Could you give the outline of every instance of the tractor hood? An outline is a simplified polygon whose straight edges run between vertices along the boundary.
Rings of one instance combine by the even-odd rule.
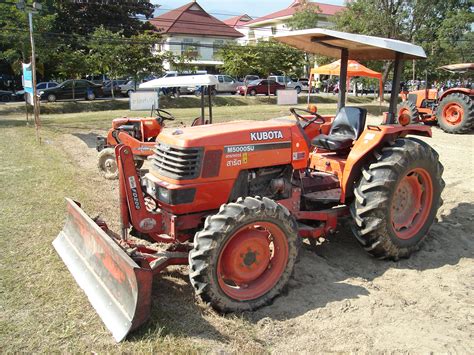
[[[224,146],[243,144],[252,144],[270,142],[286,142],[291,141],[291,128],[296,126],[296,121],[291,118],[282,118],[263,121],[234,121],[209,125],[205,125],[181,128],[170,128],[164,129],[158,138],[158,142],[178,147],[195,147]]]

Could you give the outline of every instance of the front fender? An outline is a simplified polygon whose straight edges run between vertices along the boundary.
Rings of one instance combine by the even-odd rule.
[[[354,182],[360,177],[362,170],[362,166],[372,157],[371,153],[386,142],[393,141],[399,137],[403,137],[410,134],[415,135],[430,137],[432,136],[431,127],[423,125],[409,125],[405,126],[397,125],[384,125],[376,126],[368,125],[354,145],[346,161],[341,181],[341,202],[345,203],[346,197],[352,195],[353,187]]]

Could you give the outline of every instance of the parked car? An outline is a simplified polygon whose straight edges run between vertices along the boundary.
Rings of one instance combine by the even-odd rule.
[[[55,87],[46,89],[39,92],[41,100],[46,100],[50,102],[53,102],[59,99],[73,99],[71,98],[80,99],[93,100],[97,97],[103,96],[102,85],[100,84],[95,84],[90,81],[81,79],[79,80],[68,80],[59,85]]]
[[[130,93],[135,92],[139,85],[139,83],[135,83],[135,81],[134,80],[130,80],[126,82],[126,83],[119,86],[120,93],[124,96],[130,96]]]
[[[261,79],[250,82],[247,86],[238,86],[237,93],[243,96],[247,92],[248,95],[254,96],[258,94],[265,94],[276,95],[277,90],[284,90],[285,86],[276,82],[275,80]]]
[[[10,91],[0,90],[0,101],[3,102],[8,102],[12,100],[13,96],[12,92]]]
[[[111,81],[111,80],[105,83],[102,88],[104,97],[105,96],[111,96],[112,94],[112,81],[113,83],[113,89],[114,95],[116,95],[120,94],[120,85],[122,85],[126,84],[127,80],[115,80]]]
[[[55,87],[59,85],[57,82],[51,81],[49,82],[42,82],[38,83],[36,87],[38,93],[43,90],[46,89]],[[25,92],[24,90],[19,90],[21,91],[17,91],[13,96],[14,99],[19,100],[24,100],[24,96]]]
[[[298,81],[300,82],[302,86],[301,85],[301,90],[304,91],[309,91],[309,80],[306,78],[300,78]]]
[[[246,85],[251,82],[257,80],[261,78],[257,75],[246,75],[243,82],[244,82],[244,85]]]
[[[266,79],[273,80],[289,89],[294,89],[297,91],[298,95],[302,90],[303,85],[298,81],[293,81],[290,77],[286,76],[270,76]]]
[[[243,83],[232,77],[227,75],[215,75],[215,76],[218,80],[218,84],[216,85],[215,89],[217,93],[230,93],[234,94],[236,92],[237,88],[238,87],[243,85]]]

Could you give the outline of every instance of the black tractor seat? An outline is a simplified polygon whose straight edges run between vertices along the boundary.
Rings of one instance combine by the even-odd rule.
[[[334,119],[328,135],[322,134],[314,138],[311,142],[312,146],[326,150],[333,151],[338,151],[347,149],[351,147],[354,140],[357,140],[364,129],[366,120],[367,110],[362,108],[354,107],[342,107]]]

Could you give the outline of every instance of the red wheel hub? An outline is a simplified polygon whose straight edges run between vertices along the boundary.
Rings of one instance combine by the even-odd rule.
[[[288,247],[285,234],[277,225],[269,222],[257,222],[242,227],[233,234],[224,246],[218,260],[217,269],[217,274],[220,286],[227,295],[238,300],[249,300],[257,298],[265,294],[273,288],[280,278],[285,269],[288,258]]]
[[[433,184],[430,176],[425,169],[418,168],[411,171],[402,178],[398,185],[393,197],[391,206],[392,226],[398,238],[407,240],[415,236],[424,225],[428,217],[431,208],[433,197]]]
[[[399,120],[398,120],[400,125],[405,126],[409,124],[410,122],[410,113],[408,109],[404,108],[402,108],[399,113]]]
[[[463,109],[459,104],[453,102],[446,104],[446,105],[443,110],[443,118],[444,120],[447,124],[455,126],[462,122],[464,114],[464,110]]]

